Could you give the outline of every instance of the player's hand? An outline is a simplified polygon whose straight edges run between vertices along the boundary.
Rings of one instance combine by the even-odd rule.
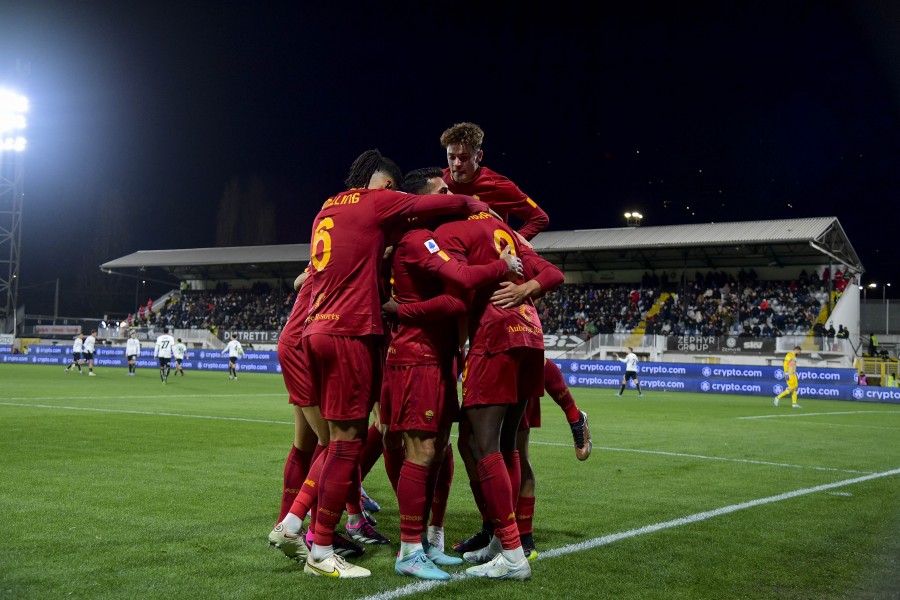
[[[386,315],[391,316],[396,316],[398,313],[399,306],[397,302],[393,298],[389,298],[382,306],[382,310]]]
[[[500,258],[506,262],[508,267],[508,273],[523,277],[523,265],[521,260],[516,256],[512,254],[512,246],[507,244],[500,253]]]
[[[500,282],[500,288],[493,293],[490,300],[493,304],[502,308],[513,308],[522,304],[529,296],[527,288],[524,284],[520,285],[507,281]]]
[[[394,249],[393,246],[387,246],[383,254],[383,260],[388,260],[392,254]]]

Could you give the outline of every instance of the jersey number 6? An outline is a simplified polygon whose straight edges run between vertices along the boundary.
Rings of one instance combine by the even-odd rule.
[[[326,217],[320,221],[315,230],[311,250],[311,261],[314,267],[318,271],[324,270],[330,260],[332,245],[331,235],[327,232],[334,227],[334,222],[332,218]],[[320,256],[319,249],[320,243],[322,247]]]

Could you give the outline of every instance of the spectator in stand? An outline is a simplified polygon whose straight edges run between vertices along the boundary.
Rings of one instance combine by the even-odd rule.
[[[844,277],[844,273],[838,268],[834,274],[834,287],[836,291],[842,292],[844,288],[845,284]]]
[[[876,335],[873,333],[871,333],[869,338],[868,351],[869,356],[873,357],[877,357],[879,352],[878,341]]]
[[[836,332],[833,326],[833,323],[830,323],[828,328],[825,332],[826,344],[827,344],[826,348],[830,350],[834,348],[834,341],[836,337]]]

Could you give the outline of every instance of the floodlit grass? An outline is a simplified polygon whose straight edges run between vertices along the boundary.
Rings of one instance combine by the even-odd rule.
[[[587,463],[576,462],[567,423],[553,402],[543,399],[543,428],[532,431],[531,459],[539,479],[534,535],[541,555],[528,582],[471,581],[458,576],[445,585],[410,588],[416,581],[393,574],[393,563],[399,540],[398,517],[381,461],[365,482],[366,491],[382,504],[378,528],[396,543],[372,548],[357,562],[373,571],[371,579],[336,581],[307,576],[300,565],[267,548],[266,536],[278,514],[283,464],[292,439],[292,417],[280,376],[250,373],[231,383],[225,374],[192,372],[163,386],[152,369],[127,378],[125,369],[98,369],[98,377],[66,375],[60,366],[2,365],[0,379],[0,598],[367,598],[371,597],[514,598],[720,599],[751,598],[843,599],[900,598],[900,405],[805,400],[804,409],[774,408],[768,398],[665,393],[614,397],[612,391],[573,389],[578,404],[590,414],[595,449]],[[446,524],[448,543],[471,534],[480,525],[459,460]]]

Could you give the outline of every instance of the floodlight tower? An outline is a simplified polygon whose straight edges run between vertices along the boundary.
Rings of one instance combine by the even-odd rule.
[[[624,216],[629,227],[640,227],[642,223],[643,216],[640,212],[624,212]]]
[[[5,319],[5,332],[14,332],[17,324],[16,313],[18,297],[22,215],[24,196],[24,153],[26,142],[24,135],[28,105],[28,99],[12,90],[0,88],[0,299],[3,303],[1,317]]]

